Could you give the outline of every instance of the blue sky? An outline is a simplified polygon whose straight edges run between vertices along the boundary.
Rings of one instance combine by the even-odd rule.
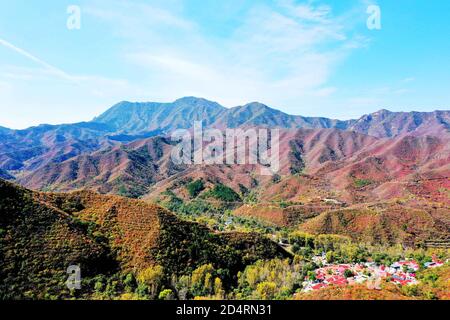
[[[28,0],[0,0],[0,126],[22,128],[43,123],[66,123],[89,120],[119,101],[172,101],[183,96],[198,96],[217,101],[228,108],[256,100],[292,114],[349,119],[384,108],[396,111],[450,109],[450,22],[448,18],[450,1],[444,0],[363,0],[305,1],[285,0],[265,1],[243,0],[218,1],[208,0],[130,0],[69,0],[32,2]],[[81,30],[69,30],[66,26],[68,5],[78,5],[81,10]],[[366,25],[368,6],[374,4],[381,8],[381,30],[369,30]]]

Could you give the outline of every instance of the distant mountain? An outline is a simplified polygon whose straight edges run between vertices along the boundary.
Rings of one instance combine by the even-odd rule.
[[[7,134],[11,132],[11,129],[10,129],[3,127],[0,126],[0,136]]]
[[[290,115],[256,102],[233,108],[227,109],[215,102],[193,97],[186,97],[171,103],[140,103],[122,102],[114,106],[90,122],[58,125],[42,125],[22,130],[12,130],[0,127],[0,167],[3,171],[3,177],[18,176],[17,172],[32,172],[50,164],[58,164],[78,156],[87,154],[113,146],[158,136],[164,136],[177,129],[187,129],[192,128],[194,121],[202,121],[204,126],[223,128],[252,127],[256,126],[291,129],[319,129],[330,128],[361,133],[380,138],[392,138],[407,134],[422,135],[439,135],[448,133],[450,129],[450,111],[420,112],[408,112],[398,113],[385,110],[361,117],[360,119],[343,121],[317,117],[306,117]]]
[[[383,110],[367,115],[355,120],[339,120],[322,117],[306,117],[294,115],[290,115],[257,102],[251,103],[233,108],[227,109],[215,102],[193,97],[186,97],[171,103],[140,103],[122,102],[114,106],[92,121],[105,124],[120,134],[134,135],[145,134],[151,132],[169,133],[177,129],[185,129],[192,128],[194,121],[203,121],[204,126],[227,128],[258,126],[294,129],[317,129],[332,128],[353,131],[370,135],[380,138],[393,137],[414,132],[435,134],[440,131],[450,129],[450,111],[418,112],[392,112]]]
[[[103,149],[94,153],[80,155],[59,163],[50,163],[17,179],[21,184],[33,189],[66,191],[87,188],[104,193],[109,193],[132,197],[138,197],[147,193],[151,185],[181,170],[170,161],[170,151],[172,146],[167,138],[155,137],[123,145],[119,145]]]
[[[137,134],[159,130],[167,132],[182,128],[192,128],[194,121],[203,121],[206,126],[210,125],[215,122],[218,117],[227,111],[226,109],[217,103],[199,98],[187,97],[177,100],[172,103],[140,103],[122,102],[114,106],[98,117],[93,120],[94,123],[101,123],[106,124],[115,129],[116,133]]]
[[[355,121],[343,121],[324,118],[295,116],[287,114],[257,102],[252,103],[228,109],[216,103],[201,98],[187,97],[171,103],[142,103],[122,102],[114,106],[92,121],[96,123],[103,123],[114,129],[118,133],[132,135],[136,135],[159,130],[166,133],[179,129],[187,129],[193,126],[194,121],[203,121],[203,126],[233,128],[249,126],[260,126],[284,128],[309,128],[313,129],[326,128],[332,128],[345,129]]]
[[[355,122],[349,124],[346,129],[378,137],[395,137],[401,135],[413,133],[416,134],[438,134],[443,131],[450,131],[450,111],[418,112],[391,112],[387,110],[381,110],[379,111],[362,117]]]
[[[75,124],[53,125],[42,125],[22,130],[9,130],[0,138],[0,168],[6,170],[34,170],[45,164],[52,162],[58,163],[87,152],[91,152],[115,143],[106,137],[113,132],[107,125],[98,123],[77,123]]]
[[[348,126],[349,122],[329,119],[325,118],[309,117],[295,116],[287,114],[257,102],[254,102],[249,104],[229,109],[213,124],[216,126],[234,128],[244,126],[260,126],[284,128],[301,128],[310,129],[333,128],[345,129]]]
[[[10,180],[15,178],[6,171],[2,169],[0,169],[0,179],[9,180]]]
[[[260,197],[271,201],[276,198],[290,200],[312,197],[333,198],[337,197],[344,202],[353,203],[391,199],[414,194],[418,197],[445,203],[449,201],[443,189],[447,187],[445,177],[450,176],[450,134],[441,137],[427,136],[404,136],[388,139],[380,139],[359,133],[334,129],[286,129],[281,131],[280,142],[280,181],[274,184],[270,177],[260,176],[261,165],[175,165],[170,157],[173,144],[168,138],[156,137],[137,141],[124,145],[118,145],[95,152],[78,156],[60,163],[50,163],[36,170],[21,175],[16,181],[27,187],[42,190],[65,191],[87,188],[103,193],[118,194],[131,197],[143,197],[154,199],[168,190],[183,194],[185,181],[201,179],[213,185],[219,183],[229,186],[239,193],[244,186],[248,191],[260,186]],[[301,173],[315,178],[311,180],[297,179],[290,181],[290,177]]]

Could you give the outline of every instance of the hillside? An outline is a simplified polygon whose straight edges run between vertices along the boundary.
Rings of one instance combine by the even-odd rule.
[[[0,179],[9,180],[15,178],[7,172],[7,171],[0,169]]]
[[[117,263],[113,257],[107,243],[96,239],[86,232],[85,225],[80,221],[73,218],[65,212],[41,202],[35,198],[35,194],[27,190],[22,189],[0,180],[0,238],[0,276],[2,280],[0,286],[1,299],[13,299],[33,297],[38,298],[48,298],[54,295],[67,295],[64,284],[67,277],[66,270],[70,265],[81,263],[86,277],[101,273],[107,274],[116,271]]]
[[[124,134],[140,134],[159,130],[167,133],[181,128],[185,129],[193,126],[194,121],[203,121],[206,126],[210,125],[227,110],[217,103],[203,99],[191,97],[184,97],[172,103],[138,103],[122,102],[114,106],[101,115],[95,118],[92,122],[106,124],[115,129],[117,133]]]
[[[406,204],[390,203],[376,203],[378,204],[357,205],[347,208],[326,211],[315,217],[305,222],[299,226],[300,230],[314,234],[336,234],[350,237],[355,241],[364,243],[393,245],[399,243],[409,246],[418,245],[426,240],[437,239],[447,239],[450,232],[449,207],[441,207],[424,203],[418,203],[412,206]]]
[[[103,196],[87,191],[65,194],[36,193],[0,180],[0,228],[1,232],[0,265],[2,283],[0,290],[3,298],[31,298],[68,297],[69,293],[63,285],[67,277],[65,272],[68,266],[76,264],[81,266],[86,287],[81,293],[87,298],[94,293],[93,287],[89,286],[89,280],[101,275],[130,274],[137,274],[149,267],[157,265],[162,267],[167,276],[188,274],[201,265],[210,263],[216,267],[226,269],[233,274],[258,259],[287,256],[286,252],[271,241],[255,234],[217,234],[200,225],[182,221],[165,209],[139,201],[113,196]]]
[[[316,138],[293,140],[297,144],[293,145],[296,151],[291,153],[301,160],[301,175],[291,176],[283,176],[277,181],[267,185],[259,192],[261,201],[278,201],[282,200],[307,203],[329,199],[333,199],[343,203],[361,203],[387,200],[392,199],[419,199],[423,201],[444,203],[449,206],[450,172],[450,142],[449,135],[433,136],[405,136],[389,139],[369,139],[365,135],[346,136],[347,131],[341,134],[322,132],[316,132],[311,136]]]
[[[323,199],[334,199],[343,203],[360,203],[413,197],[427,201],[450,203],[448,194],[450,170],[450,135],[432,136],[404,136],[388,139],[379,139],[366,135],[334,129],[298,129],[280,131],[280,170],[276,176],[271,177],[260,175],[262,165],[175,165],[170,157],[174,145],[168,138],[155,137],[106,148],[90,154],[86,154],[58,163],[51,163],[29,173],[21,173],[16,181],[29,188],[48,191],[67,191],[87,188],[98,192],[150,199],[157,199],[160,194],[169,190],[184,198],[184,185],[190,181],[202,179],[211,186],[220,183],[231,187],[240,194],[244,188],[256,192],[260,201],[288,201],[308,203]]]
[[[67,191],[83,188],[87,188],[101,192],[137,197],[150,193],[156,195],[185,180],[207,177],[214,183],[220,183],[228,185],[239,192],[239,184],[249,189],[256,183],[265,184],[270,178],[259,175],[261,165],[217,165],[213,166],[203,165],[176,165],[171,161],[170,156],[174,145],[168,138],[160,137],[154,137],[104,149],[96,152],[75,157],[60,163],[51,163],[32,172],[23,174],[17,179],[19,183],[29,188],[42,190]],[[280,138],[280,174],[286,176],[304,171],[315,171],[322,167],[329,162],[333,162],[345,159],[377,141],[375,138],[351,132],[347,132],[334,129],[312,130],[299,129],[297,130],[282,130]]]
[[[175,173],[180,169],[171,162],[169,157],[172,146],[169,139],[157,137],[138,141],[125,145],[120,145],[108,148],[89,154],[85,154],[60,163],[52,163],[19,178],[18,182],[25,186],[33,189],[57,191],[67,191],[86,188],[104,193],[109,193],[132,197],[137,197],[147,193],[148,188],[154,183]]]
[[[43,125],[22,130],[10,130],[0,138],[0,168],[4,170],[15,171],[26,171],[35,170],[49,163],[58,163],[82,154],[92,152],[116,143],[107,139],[107,135],[111,133],[110,129],[107,125],[92,123],[76,123],[78,124],[56,125]]]
[[[185,97],[170,103],[142,103],[122,102],[115,105],[91,121],[80,123],[56,125],[42,125],[21,130],[0,129],[0,168],[12,176],[19,177],[24,173],[29,173],[51,164],[57,164],[81,155],[87,154],[120,144],[169,134],[175,130],[192,128],[194,121],[202,121],[205,127],[231,128],[266,127],[288,129],[336,129],[355,132],[381,138],[394,138],[406,135],[448,135],[450,111],[418,112],[391,112],[384,110],[353,120],[337,120],[321,117],[306,117],[287,114],[257,102],[228,109],[214,102],[194,97]]]
[[[350,130],[378,137],[393,137],[413,133],[419,135],[437,135],[442,132],[448,132],[450,129],[450,112],[446,111],[422,112],[392,112],[384,109],[375,113],[364,116],[348,126],[346,130]]]

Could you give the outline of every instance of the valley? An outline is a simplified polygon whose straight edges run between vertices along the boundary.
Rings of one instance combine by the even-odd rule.
[[[258,103],[227,109],[214,102],[189,96],[171,103],[139,103],[121,102],[89,122],[63,125],[43,125],[23,130],[0,129],[0,253],[1,275],[0,298],[5,299],[280,299],[328,298],[335,294],[343,298],[448,299],[448,268],[450,233],[450,111],[396,113],[383,110],[351,121],[292,116]],[[177,142],[171,139],[171,134],[178,129],[190,130],[194,121],[202,121],[204,128],[238,128],[244,130],[276,127],[279,131],[279,171],[272,175],[262,175],[263,164],[213,164],[175,164],[171,157]],[[360,284],[349,286],[352,281],[340,281],[339,285],[323,286],[322,280],[312,277],[326,265],[381,266],[389,267],[397,261],[413,261],[418,264],[416,281],[410,287],[395,283],[394,274],[383,277],[380,290],[367,289]],[[81,290],[69,290],[65,285],[69,265],[80,265],[83,276]],[[443,261],[442,266],[431,271],[425,266],[432,261]],[[320,256],[327,256],[327,261],[317,262]],[[305,286],[324,289],[308,291]]]

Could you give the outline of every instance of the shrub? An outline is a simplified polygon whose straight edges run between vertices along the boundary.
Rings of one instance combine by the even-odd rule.
[[[372,184],[373,182],[372,180],[366,179],[356,179],[354,182],[354,186],[358,188],[362,188]]]
[[[240,201],[241,199],[239,195],[232,189],[222,184],[217,184],[213,189],[208,192],[207,196],[213,197],[219,200],[226,202],[231,202]]]
[[[196,197],[204,190],[205,186],[204,187],[204,183],[201,179],[192,182],[187,185],[186,188],[191,198],[195,198]]]
[[[172,290],[170,289],[166,289],[162,291],[161,291],[158,297],[159,300],[174,300],[175,298],[175,296]]]

